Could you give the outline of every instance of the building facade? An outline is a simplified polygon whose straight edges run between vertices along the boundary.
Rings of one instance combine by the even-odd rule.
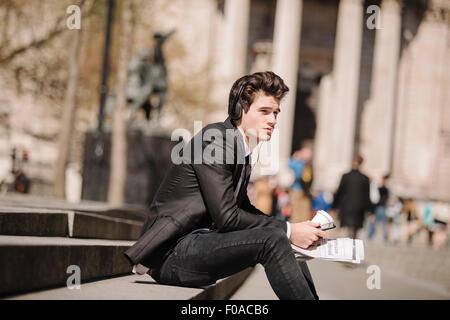
[[[136,25],[134,49],[150,44],[151,32],[177,30],[164,47],[169,76],[169,89],[162,124],[167,127],[177,126],[177,116],[183,113],[205,123],[225,120],[229,90],[234,80],[250,72],[272,70],[283,78],[291,90],[283,102],[278,125],[279,168],[284,168],[289,157],[302,141],[312,139],[314,143],[314,187],[332,192],[336,189],[340,176],[350,169],[352,155],[358,151],[365,159],[363,170],[374,180],[391,173],[391,187],[396,194],[405,197],[450,199],[450,0],[169,0],[155,0],[139,11],[147,23]],[[2,173],[8,172],[11,146],[21,144],[30,151],[29,175],[50,186],[53,166],[57,153],[55,139],[41,139],[42,133],[50,130],[53,137],[57,132],[57,123],[48,121],[32,99],[2,96],[0,115],[7,114],[10,119],[8,130],[0,127],[0,168]],[[33,110],[39,121],[19,123],[27,109]],[[189,99],[195,102],[197,109],[183,109]],[[95,126],[96,114],[82,116]],[[81,163],[69,165],[79,171]]]
[[[441,0],[417,1],[384,0],[380,1],[346,0],[335,1],[291,0],[226,0],[225,5],[224,30],[228,35],[227,50],[222,51],[223,76],[227,70],[230,80],[248,72],[270,69],[284,78],[291,90],[283,104],[279,123],[280,141],[280,165],[284,163],[303,139],[314,139],[314,187],[332,192],[336,189],[341,175],[350,169],[353,154],[360,153],[364,158],[363,171],[376,181],[386,174],[391,175],[391,187],[396,194],[405,197],[441,199],[450,200],[450,93],[450,2]]]

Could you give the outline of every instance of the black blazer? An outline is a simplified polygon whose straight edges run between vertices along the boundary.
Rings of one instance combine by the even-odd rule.
[[[370,183],[369,178],[358,170],[352,169],[351,171],[343,175],[338,188],[334,195],[334,200],[331,208],[339,209],[339,217],[341,226],[346,226],[360,228],[363,226],[364,219],[366,211],[371,210],[372,205],[370,199]]]
[[[172,152],[172,156],[177,154],[183,159],[185,163],[173,164],[157,192],[152,203],[149,208],[149,214],[144,225],[141,235],[137,242],[124,253],[132,264],[142,264],[150,268],[157,268],[162,264],[164,257],[169,250],[174,247],[180,238],[199,228],[210,228],[219,232],[225,232],[267,226],[279,227],[286,231],[287,227],[286,222],[267,216],[250,203],[246,191],[250,175],[251,167],[247,165],[246,176],[235,200],[234,193],[240,177],[245,161],[244,144],[232,119],[228,118],[223,122],[216,123],[205,126],[183,149],[176,150],[177,145]],[[222,161],[212,161],[208,155],[221,156]],[[203,155],[203,160],[200,164],[201,157],[198,155]]]

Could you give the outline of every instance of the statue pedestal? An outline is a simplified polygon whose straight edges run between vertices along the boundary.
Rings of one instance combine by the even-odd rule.
[[[151,202],[159,186],[172,164],[171,159],[171,150],[180,141],[171,141],[169,134],[156,124],[152,125],[136,122],[127,131],[127,173],[125,189],[125,202],[128,204],[134,204],[144,206],[148,206]],[[107,201],[108,188],[109,184],[111,144],[111,131],[107,129],[100,135],[95,131],[88,131],[85,137],[83,167],[82,200]],[[98,141],[102,141],[103,149],[103,153],[96,152]]]

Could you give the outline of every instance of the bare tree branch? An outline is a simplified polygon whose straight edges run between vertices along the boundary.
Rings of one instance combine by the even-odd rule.
[[[32,48],[36,49],[41,47],[64,32],[64,31],[68,30],[64,22],[67,17],[64,15],[59,17],[58,17],[51,31],[46,35],[41,38],[32,40],[30,43],[26,44],[14,49],[9,52],[5,53],[0,52],[0,65],[9,63],[11,61],[16,57],[21,54]],[[88,17],[91,12],[93,5],[93,1],[88,1],[87,11],[82,9],[86,9],[84,6],[86,0],[79,0],[77,4],[83,12],[87,12],[85,18]],[[10,40],[5,39],[6,43]],[[1,47],[5,47],[4,45]]]
[[[42,38],[37,40],[32,41],[32,42],[15,49],[10,52],[0,56],[0,64],[5,64],[9,62],[19,55],[31,48],[38,48],[54,38],[61,33],[66,30],[65,25],[61,26],[58,26],[63,19],[59,18],[55,26],[51,32]]]

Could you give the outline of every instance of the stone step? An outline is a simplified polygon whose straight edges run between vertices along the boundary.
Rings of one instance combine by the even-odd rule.
[[[61,237],[68,236],[70,237],[127,240],[135,240],[139,237],[143,223],[135,220],[108,217],[101,215],[75,211],[61,210],[42,209],[22,207],[14,207],[0,206],[0,234],[5,235],[34,236]]]
[[[124,205],[119,207],[110,205],[104,202],[88,201],[82,201],[78,203],[71,203],[61,199],[40,197],[30,195],[10,194],[5,195],[0,195],[0,206],[33,208],[40,209],[63,210],[82,212],[100,215],[108,217],[132,220],[144,222],[148,213],[144,207],[132,205]]]
[[[13,293],[22,292],[58,286],[64,286],[74,271],[67,273],[69,266],[77,265],[80,269],[81,282],[117,275],[130,273],[130,264],[123,255],[124,251],[132,245],[134,241],[122,241],[87,239],[80,239],[53,237],[2,236],[0,236],[0,296]]]
[[[0,236],[0,298],[5,299],[140,299],[225,299],[232,295],[245,280],[251,272],[251,268],[221,280],[210,286],[198,288],[188,288],[173,286],[167,286],[158,284],[148,275],[139,276],[131,274],[131,267],[122,253],[134,243],[125,241],[74,239],[70,238],[42,237]],[[80,284],[80,289],[68,289],[67,282],[72,286],[74,271],[69,266],[79,266]]]
[[[69,220],[67,212],[54,210],[47,210],[43,209],[39,210],[28,208],[8,207],[0,206],[0,235],[45,236],[65,237],[69,235]]]
[[[252,268],[248,268],[232,276],[219,280],[214,284],[209,286],[198,288],[192,288],[164,285],[160,285],[148,275],[128,275],[81,284],[79,289],[64,287],[10,296],[5,299],[18,300],[203,300],[207,299],[218,300],[226,299],[232,295],[246,279],[251,272]]]

